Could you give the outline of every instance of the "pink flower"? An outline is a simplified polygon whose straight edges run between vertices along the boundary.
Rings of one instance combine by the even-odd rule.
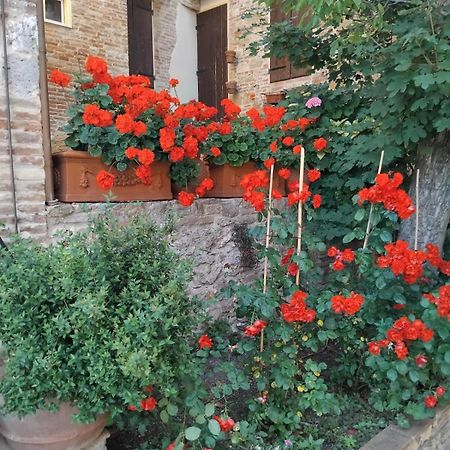
[[[310,109],[314,107],[320,107],[322,103],[322,100],[318,97],[312,97],[306,102],[305,106]]]

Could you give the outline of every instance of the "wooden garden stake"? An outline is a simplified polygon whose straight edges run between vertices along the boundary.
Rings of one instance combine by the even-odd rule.
[[[373,204],[371,204],[367,226],[363,246],[363,250],[367,247],[370,231],[373,212],[374,207]],[[378,170],[378,172],[376,173],[380,174],[382,169],[383,162],[384,156],[384,149],[381,153]]]
[[[415,197],[416,205],[415,219],[416,217],[415,231],[414,250],[417,251],[418,247],[418,243],[419,223],[419,185],[420,169],[417,169],[416,176],[416,193]]]
[[[302,241],[302,225],[303,205],[303,201],[300,201],[298,207],[298,219],[297,242],[297,253],[298,257],[300,257]],[[299,174],[299,194],[301,194],[303,190],[304,178],[305,155],[303,146],[301,149],[300,165]],[[299,286],[300,282],[300,268],[299,266],[296,276],[296,285]]]
[[[269,195],[268,204],[267,222],[265,247],[266,251],[269,247],[270,241],[270,232],[272,209],[272,197],[274,174],[274,165],[272,165],[270,169]],[[264,259],[263,285],[263,293],[264,295],[267,291],[268,267],[268,256],[266,255]],[[260,352],[263,352],[264,348],[264,328],[260,335]]]

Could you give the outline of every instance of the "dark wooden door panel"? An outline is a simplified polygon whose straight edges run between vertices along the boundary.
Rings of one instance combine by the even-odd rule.
[[[145,75],[153,79],[154,71],[153,64],[152,19],[152,7],[151,0],[128,0],[128,29],[129,51],[129,70],[130,74],[138,74]]]
[[[227,96],[226,88],[227,74],[227,67],[225,59],[225,52],[227,49],[227,6],[224,5],[197,15],[197,33],[198,55],[198,80],[199,100],[209,105],[220,109],[220,101]]]

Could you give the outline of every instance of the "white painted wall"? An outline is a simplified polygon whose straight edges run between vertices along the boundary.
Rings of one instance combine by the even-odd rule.
[[[171,78],[176,78],[181,82],[177,87],[177,92],[181,102],[187,102],[193,99],[198,99],[197,61],[197,44],[196,15],[195,11],[179,3],[177,7],[176,32],[176,44],[172,55],[169,73]]]
[[[200,12],[204,12],[206,11],[217,7],[228,3],[228,1],[226,0],[201,0],[200,5]]]

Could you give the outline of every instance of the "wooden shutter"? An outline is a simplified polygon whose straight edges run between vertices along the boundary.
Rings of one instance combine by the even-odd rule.
[[[151,0],[128,0],[128,31],[129,53],[129,70],[130,74],[139,74],[154,78],[153,56],[152,17],[153,14]]]
[[[294,78],[305,76],[311,73],[311,67],[306,67],[296,68],[292,65],[287,57],[282,58],[270,57],[270,82],[282,81]],[[272,6],[270,16],[270,23],[277,23],[291,20],[294,25],[300,25],[310,18],[310,11],[306,8],[298,12],[296,10],[286,14],[282,9],[281,5],[279,3]]]
[[[305,23],[311,19],[311,12],[309,8],[305,7],[299,11],[291,12],[291,19],[294,25],[299,26]],[[295,78],[304,76],[309,75],[312,71],[311,67],[306,65],[306,62],[304,67],[296,68],[290,63],[290,78]]]
[[[197,15],[197,33],[198,55],[198,82],[199,100],[210,106],[215,106],[220,112],[221,108],[220,104],[221,100],[227,97],[226,83],[227,79],[227,67],[225,59],[225,52],[227,49],[227,5],[223,5]]]
[[[270,82],[282,81],[285,80],[290,79],[290,63],[287,57],[282,58],[278,58],[274,56],[270,56]],[[276,4],[271,7],[270,16],[270,23],[278,23],[290,20],[290,15],[285,14],[280,4]]]

